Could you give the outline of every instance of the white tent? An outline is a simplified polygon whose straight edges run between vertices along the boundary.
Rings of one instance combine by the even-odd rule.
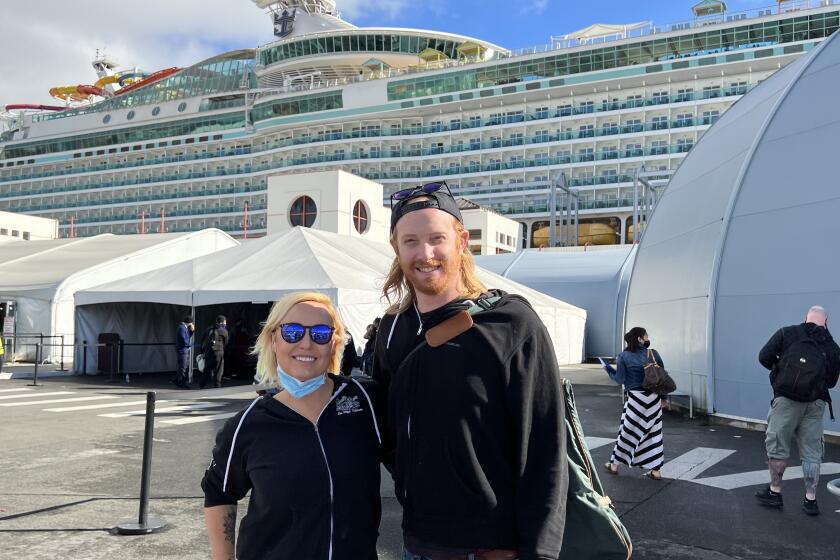
[[[197,232],[182,234],[119,235],[105,234],[84,238],[20,242],[0,245],[0,262],[2,266],[0,277],[0,300],[16,301],[15,331],[23,334],[42,333],[46,336],[57,337],[64,336],[64,357],[72,357],[74,334],[73,320],[74,304],[73,299],[76,291],[109,281],[124,278],[238,244],[238,242],[220,230],[210,229]],[[35,353],[32,346],[38,339],[18,339],[16,354],[17,358],[32,359]],[[52,347],[41,356],[54,362],[61,358],[62,350],[57,347]],[[60,338],[45,339],[45,344],[59,344]]]
[[[634,246],[624,246],[596,248],[586,251],[561,249],[529,250],[506,254],[482,256],[476,258],[477,264],[553,297],[585,309],[587,314],[585,353],[587,357],[602,356],[616,356],[623,346],[624,313],[626,294],[635,253]]]
[[[248,242],[244,245],[155,271],[89,289],[76,294],[78,332],[91,339],[99,332],[120,332],[128,340],[145,343],[172,343],[175,327],[184,311],[197,307],[238,302],[272,302],[294,291],[313,290],[325,293],[336,303],[342,318],[357,343],[361,341],[366,326],[373,318],[382,314],[387,306],[381,296],[382,283],[393,259],[393,251],[389,245],[305,228],[294,228],[285,233]],[[480,276],[490,286],[521,294],[529,299],[548,327],[561,363],[578,363],[581,358],[586,312],[486,271],[481,271]],[[142,357],[144,368],[174,370],[174,357],[170,349],[149,353]],[[165,325],[165,328],[149,329],[148,325]],[[128,358],[127,369],[135,367]]]

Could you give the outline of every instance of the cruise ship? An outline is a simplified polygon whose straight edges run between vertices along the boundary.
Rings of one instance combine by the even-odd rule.
[[[335,0],[251,0],[267,14],[266,36],[274,39],[260,47],[227,52],[184,68],[120,71],[116,63],[100,55],[94,60],[95,84],[52,88],[57,105],[7,104],[0,141],[0,209],[58,219],[62,237],[220,228],[237,237],[266,234],[266,181],[270,175],[341,169],[383,184],[385,196],[408,185],[445,180],[453,193],[524,223],[523,244],[540,247],[548,242],[550,185],[562,180],[579,206],[579,244],[631,243],[636,178],[640,172],[668,177],[702,135],[733,103],[770,75],[816,46],[839,27],[840,1],[784,1],[748,12],[730,12],[724,1],[708,0],[686,5],[687,20],[677,23],[595,24],[576,32],[550,38],[550,44],[516,51],[476,38],[428,30],[356,27],[341,18]],[[290,219],[305,224],[318,209],[303,196],[290,208]]]

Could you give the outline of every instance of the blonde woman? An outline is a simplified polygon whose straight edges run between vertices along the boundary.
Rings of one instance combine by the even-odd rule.
[[[261,383],[280,386],[281,392],[256,398],[248,408],[229,420],[218,434],[212,460],[201,483],[205,496],[205,516],[213,560],[281,560],[290,559],[375,560],[380,513],[380,437],[369,386],[337,374],[346,337],[342,322],[328,297],[318,293],[294,293],[275,303],[253,349],[258,358],[258,373]],[[251,496],[248,509],[235,536],[237,504],[250,490]]]

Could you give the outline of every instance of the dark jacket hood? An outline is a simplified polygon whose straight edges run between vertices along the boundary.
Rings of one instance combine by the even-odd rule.
[[[803,323],[802,326],[811,338],[819,343],[833,342],[833,338],[827,328],[811,323]]]

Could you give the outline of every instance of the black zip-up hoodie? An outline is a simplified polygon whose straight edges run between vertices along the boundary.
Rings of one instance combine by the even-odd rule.
[[[364,387],[356,381],[330,374],[335,386],[332,398],[315,425],[268,395],[254,400],[248,408],[227,421],[217,436],[212,461],[201,484],[205,494],[205,506],[234,505],[251,491],[248,510],[240,525],[236,557],[241,560],[375,560],[380,514],[380,455],[379,429],[372,409],[375,396],[368,382]]]
[[[413,307],[401,314],[383,316],[377,338],[373,376],[388,392],[386,444],[398,499],[403,507],[403,528],[407,540],[437,547],[455,549],[518,549],[520,560],[558,559],[564,530],[568,479],[565,445],[564,403],[553,346],[545,328],[529,304],[521,297],[494,290],[490,295],[502,296],[493,308],[474,315],[475,326],[438,348],[425,347],[413,354],[401,369],[400,362],[420,343],[426,331],[471,305],[460,299],[422,315]]]

